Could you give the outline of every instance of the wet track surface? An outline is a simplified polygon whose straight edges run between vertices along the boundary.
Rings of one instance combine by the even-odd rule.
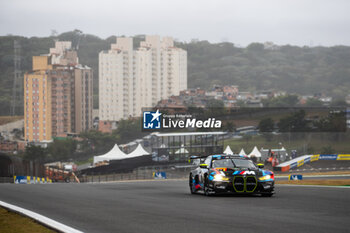
[[[82,231],[89,232],[178,232],[287,232],[349,232],[350,224],[350,188],[306,187],[276,186],[276,195],[271,198],[255,196],[223,196],[207,197],[200,195],[191,195],[186,181],[172,181],[126,182],[102,184],[46,184],[26,185],[0,184],[0,200],[31,210]]]

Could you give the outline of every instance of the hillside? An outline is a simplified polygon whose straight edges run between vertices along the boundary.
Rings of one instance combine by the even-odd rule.
[[[228,42],[215,44],[204,41],[192,41],[188,43],[177,42],[177,46],[186,49],[188,53],[188,87],[199,87],[207,89],[211,88],[213,84],[239,85],[241,90],[277,89],[293,93],[304,94],[324,93],[337,98],[342,98],[349,93],[350,85],[350,47],[345,46],[325,47],[313,47],[281,46],[273,50],[264,49],[264,44],[254,43],[245,48],[239,48]],[[13,77],[13,40],[16,39],[20,41],[22,48],[22,71],[31,70],[32,56],[47,53],[50,47],[54,46],[54,40],[71,40],[74,47],[79,40],[78,34],[74,32],[67,32],[54,37],[45,37],[41,38],[33,37],[29,38],[14,36],[0,36],[0,115],[8,115],[10,111],[10,105]],[[94,69],[95,92],[94,107],[98,107],[98,53],[109,48],[111,43],[115,42],[115,36],[103,39],[93,35],[84,35],[80,40],[78,55],[81,63],[90,66]],[[143,36],[136,36],[134,43],[136,48]]]

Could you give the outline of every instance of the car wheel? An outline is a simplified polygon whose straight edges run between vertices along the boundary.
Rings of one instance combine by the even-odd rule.
[[[205,179],[204,186],[204,195],[207,196],[211,196],[215,193],[214,192],[210,190],[208,181],[206,180],[208,179]]]
[[[190,175],[189,178],[189,182],[190,192],[191,194],[195,194],[198,190],[195,188],[195,184],[194,184],[192,175]]]

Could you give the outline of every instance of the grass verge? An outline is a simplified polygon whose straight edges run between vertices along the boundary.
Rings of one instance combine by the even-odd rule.
[[[326,180],[305,180],[287,181],[280,181],[276,180],[275,183],[278,184],[284,184],[303,185],[317,185],[336,186],[350,186],[350,179],[328,179]]]
[[[50,229],[49,229],[29,218],[13,212],[7,210],[7,209],[0,207],[0,232],[13,233],[47,233],[56,232]]]
[[[320,175],[350,175],[350,171],[328,171],[324,172],[312,171],[308,172],[302,171],[304,172],[296,171],[289,171],[291,172],[279,173],[275,173],[277,177],[278,176],[287,176],[291,174],[302,174],[303,176]]]

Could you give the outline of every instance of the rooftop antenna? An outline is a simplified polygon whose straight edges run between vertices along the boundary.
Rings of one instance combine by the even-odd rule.
[[[22,103],[23,99],[23,82],[21,68],[21,46],[19,41],[18,40],[14,40],[14,76],[13,85],[12,96],[11,111],[11,115],[14,116],[16,115],[16,109]]]

